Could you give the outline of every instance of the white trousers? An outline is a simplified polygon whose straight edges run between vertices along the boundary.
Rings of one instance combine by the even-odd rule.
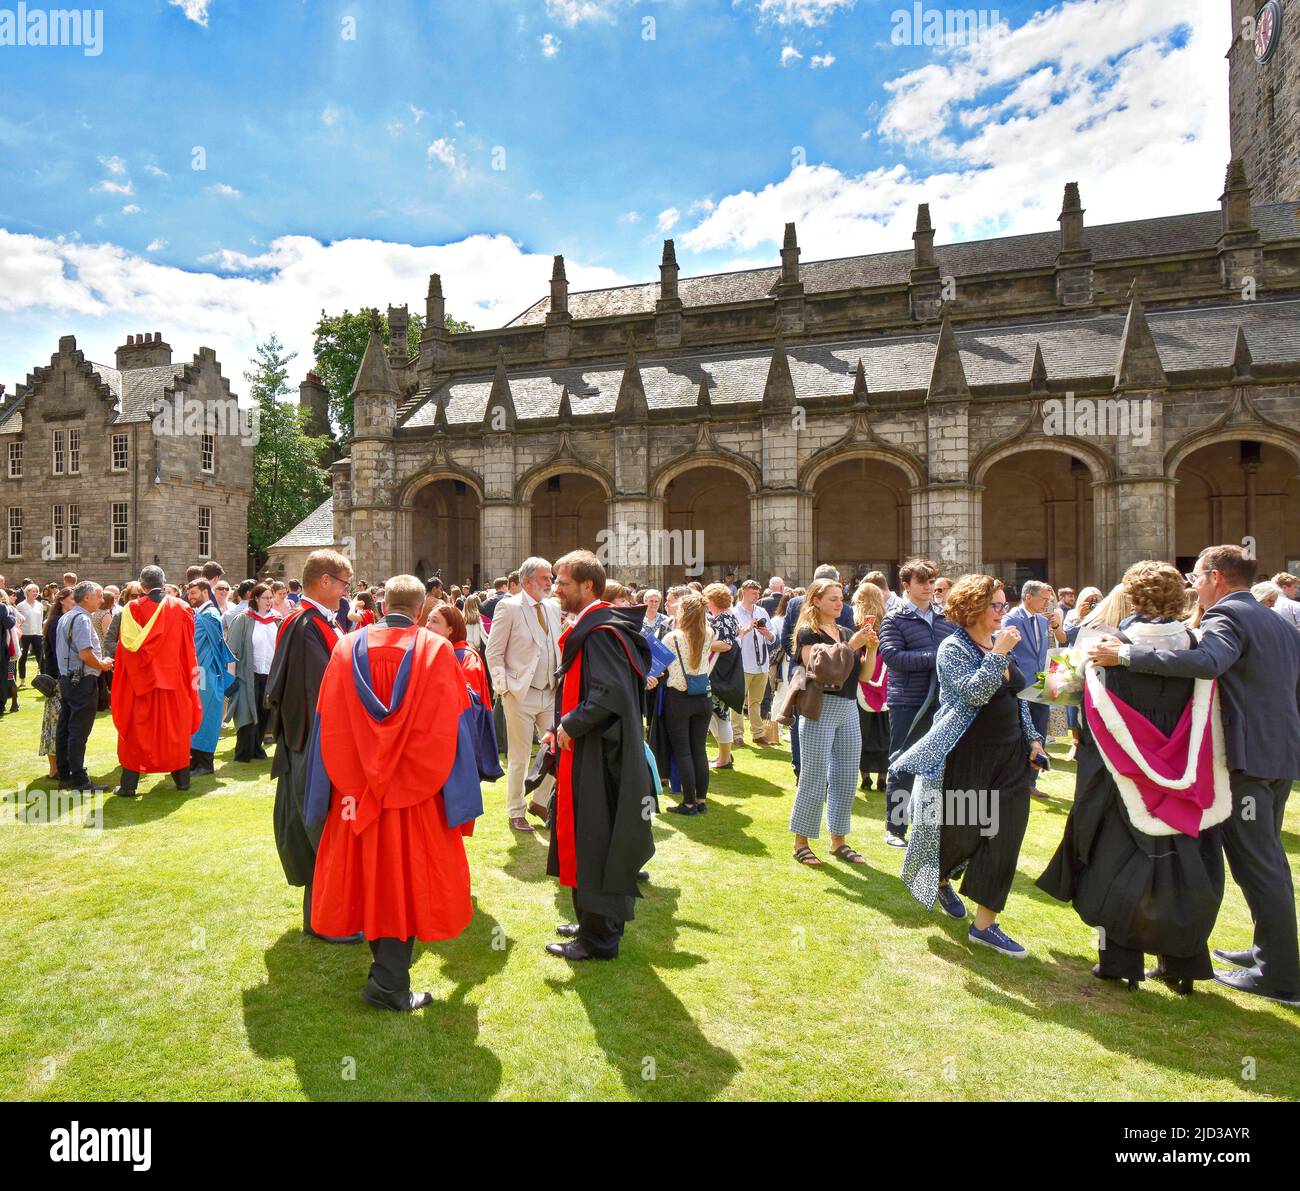
[[[508,761],[507,766],[507,812],[509,818],[522,818],[525,814],[525,780],[532,757],[534,743],[553,729],[555,688],[538,689],[530,687],[521,699],[506,691],[501,694],[507,730]],[[532,799],[545,808],[550,805],[555,781],[549,777],[532,795]]]

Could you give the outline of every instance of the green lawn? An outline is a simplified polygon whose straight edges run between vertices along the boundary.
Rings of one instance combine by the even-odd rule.
[[[568,919],[568,893],[545,875],[544,835],[518,837],[505,827],[502,783],[484,792],[488,811],[468,845],[478,912],[460,940],[416,948],[415,986],[433,992],[435,1005],[409,1018],[375,1012],[358,1000],[369,953],[303,939],[299,929],[300,893],[285,886],[272,839],[269,764],[236,765],[230,734],[218,752],[218,773],[180,795],[166,778],[145,778],[141,800],[104,799],[102,830],[16,821],[11,803],[0,828],[0,1095],[12,1099],[788,1099],[1294,1099],[1300,1092],[1300,1013],[1209,986],[1185,1000],[1154,984],[1134,993],[1091,978],[1093,931],[1032,885],[1061,835],[1073,781],[1072,766],[1061,763],[1047,781],[1051,802],[1036,804],[1004,925],[1033,952],[1023,963],[967,946],[964,926],[915,905],[897,878],[901,853],[882,845],[882,795],[858,799],[853,837],[869,865],[802,869],[790,857],[791,774],[786,750],[738,751],[737,769],[715,780],[707,818],[658,820],[651,882],[617,963],[571,966],[542,953],[556,922]],[[46,773],[36,751],[41,701],[26,691],[21,714],[0,720],[0,787],[11,794]],[[1232,882],[1212,943],[1243,947],[1250,939],[1249,914]],[[101,715],[92,738],[91,774],[110,783],[116,776],[112,723]],[[1293,801],[1285,839],[1295,868],[1300,811]]]

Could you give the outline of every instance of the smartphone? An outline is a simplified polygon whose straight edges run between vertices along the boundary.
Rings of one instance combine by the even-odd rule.
[[[1050,771],[1051,767],[1050,757],[1045,753],[1036,754],[1031,760],[1032,765],[1042,771]]]

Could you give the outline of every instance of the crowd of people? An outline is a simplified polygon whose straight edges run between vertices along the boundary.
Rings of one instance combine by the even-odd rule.
[[[1184,575],[1164,561],[1138,561],[1109,593],[979,575],[944,576],[930,559],[907,559],[892,583],[878,570],[847,583],[833,565],[818,566],[805,587],[744,577],[656,589],[617,580],[586,550],[551,561],[534,556],[484,590],[401,574],[372,585],[337,551],[315,551],[297,579],[228,581],[216,562],[194,567],[176,586],[154,565],[121,589],[65,574],[61,584],[0,586],[3,710],[17,710],[30,665],[44,706],[38,748],[60,788],[100,793],[85,764],[97,711],[111,709],[121,773],[113,792],[137,798],[142,774],[170,774],[178,790],[211,773],[222,729],[234,731],[236,764],[271,763],[276,844],[288,884],[303,888],[302,931],[324,943],[369,943],[373,961],[363,997],[375,1007],[410,1011],[430,1000],[409,987],[413,942],[455,937],[472,915],[465,842],[483,811],[481,785],[505,774],[505,819],[514,833],[549,832],[548,871],[573,892],[574,918],[546,950],[569,961],[615,958],[654,851],[650,822],[666,786],[675,816],[707,815],[711,777],[747,746],[792,763],[790,826],[793,860],[815,870],[824,826],[831,860],[860,867],[867,859],[850,843],[855,797],[880,798],[887,846],[901,850],[901,878],[920,904],[969,923],[968,941],[1014,959],[1029,953],[1003,925],[1040,776],[1051,767],[1048,743],[1067,743],[1077,772],[1065,835],[1037,885],[1098,929],[1098,979],[1165,982],[1183,994],[1205,979],[1280,1001],[1300,1002],[1293,882],[1280,834],[1290,783],[1300,777],[1300,579],[1286,572],[1262,579],[1239,546],[1214,546]],[[1207,944],[1225,891],[1225,858],[1256,923],[1250,948],[1213,953],[1229,967],[1215,970]],[[1075,645],[1088,630],[1082,695],[1066,709],[1032,696],[1053,650]]]

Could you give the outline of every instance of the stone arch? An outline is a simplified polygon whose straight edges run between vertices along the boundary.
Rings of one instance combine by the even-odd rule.
[[[541,484],[555,476],[581,475],[593,480],[600,485],[607,500],[611,498],[614,488],[613,479],[605,469],[593,463],[572,458],[559,457],[534,466],[518,478],[516,485],[516,501],[521,504],[529,504]]]
[[[448,463],[417,472],[403,482],[399,490],[398,507],[409,508],[418,492],[426,486],[444,480],[453,480],[462,482],[472,489],[480,503],[484,498],[483,481],[479,475],[472,470]]]
[[[1099,448],[1086,440],[1070,436],[1040,434],[999,441],[983,449],[972,462],[970,473],[971,484],[982,485],[990,467],[1013,455],[1032,450],[1044,450],[1061,452],[1078,458],[1089,466],[1094,484],[1115,478],[1112,463]]]
[[[1300,473],[1300,435],[1283,427],[1260,424],[1235,423],[1230,425],[1197,432],[1187,436],[1166,451],[1164,463],[1166,475],[1174,479],[1181,464],[1191,455],[1202,448],[1220,443],[1250,440],[1276,446],[1289,453],[1293,458]]]
[[[651,484],[651,489],[657,499],[664,499],[670,483],[686,472],[699,468],[716,467],[731,471],[743,479],[751,497],[757,492],[761,484],[761,473],[758,467],[743,456],[726,451],[708,449],[688,452],[665,464],[656,472]]]
[[[834,444],[815,453],[800,469],[799,485],[800,491],[811,492],[817,481],[825,471],[844,462],[856,459],[863,459],[889,464],[903,471],[914,489],[922,486],[925,482],[926,470],[924,461],[910,452],[882,444]]]
[[[1300,558],[1300,526],[1293,514],[1295,481],[1300,468],[1300,436],[1293,437],[1282,428],[1244,424],[1229,425],[1188,437],[1165,455],[1170,477],[1175,481],[1171,502],[1171,555],[1180,568],[1189,571],[1201,549],[1215,543],[1249,544],[1254,547],[1259,573],[1272,574]]]
[[[809,500],[813,558],[819,563],[835,564],[846,577],[858,576],[880,568],[894,584],[900,564],[913,552],[914,503],[921,474],[919,463],[896,451],[866,445],[836,448],[819,453],[803,471],[799,487]]]
[[[476,583],[480,581],[483,492],[481,481],[474,473],[453,465],[442,465],[414,475],[401,487],[398,511],[398,569],[425,578],[438,569],[448,584],[458,584],[467,578]]]

